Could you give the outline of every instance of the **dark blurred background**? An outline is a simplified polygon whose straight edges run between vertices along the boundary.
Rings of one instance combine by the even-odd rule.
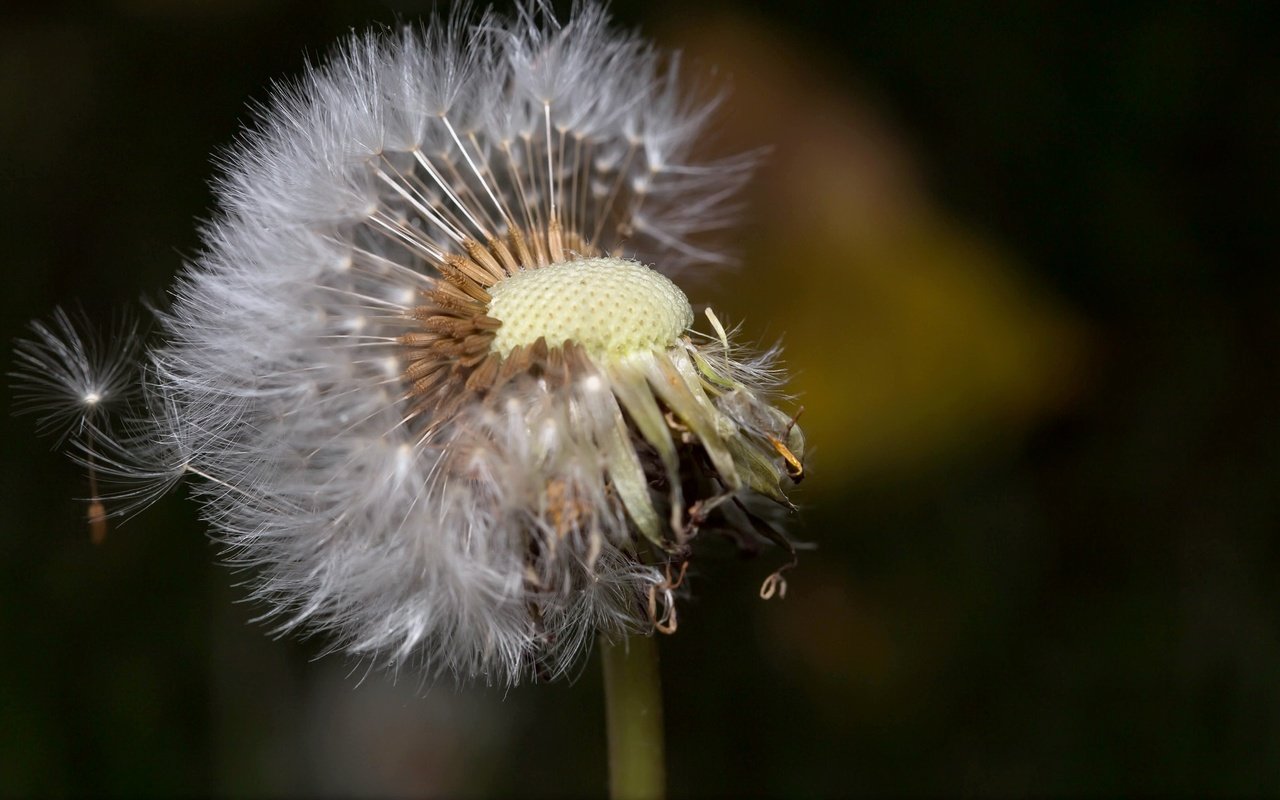
[[[786,600],[759,601],[756,590],[777,559],[703,561],[677,634],[661,641],[673,795],[983,794],[1280,793],[1280,524],[1275,222],[1280,206],[1280,27],[1273,4],[931,2],[690,4],[616,1],[615,14],[733,85],[713,142],[723,152],[772,144],[772,156],[750,191],[741,275],[695,296],[763,342],[783,336],[813,449],[800,536],[819,545],[791,574]],[[604,788],[603,712],[594,658],[574,683],[501,689],[418,688],[319,654],[324,643],[269,639],[179,491],[91,547],[82,516],[83,478],[21,419],[0,413],[0,795],[551,796],[599,794]],[[271,80],[292,75],[349,29],[421,18],[429,2],[126,1],[80,5],[8,3],[0,13],[0,211],[4,243],[0,322],[5,361],[27,322],[75,299],[104,323],[115,308],[162,296],[210,209],[211,153],[229,142]]]

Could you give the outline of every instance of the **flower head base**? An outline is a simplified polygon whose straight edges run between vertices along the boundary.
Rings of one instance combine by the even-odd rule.
[[[789,507],[784,490],[802,475],[803,439],[793,417],[775,408],[780,381],[771,353],[745,358],[709,311],[714,335],[697,334],[689,300],[666,274],[722,258],[698,239],[728,221],[729,201],[748,173],[749,157],[697,164],[689,153],[713,103],[696,103],[678,90],[676,64],[634,37],[609,32],[601,9],[584,5],[562,26],[529,4],[512,20],[438,22],[425,33],[358,37],[295,88],[283,91],[232,155],[219,187],[222,213],[205,231],[206,251],[181,278],[173,308],[162,318],[168,340],[150,353],[147,430],[115,445],[107,464],[118,477],[196,475],[208,518],[236,562],[258,567],[255,592],[285,626],[328,630],[344,650],[504,681],[563,673],[599,630],[616,633],[674,628],[674,590],[700,531],[781,539],[757,499]]]
[[[517,345],[529,347],[542,337],[551,342],[573,341],[598,359],[623,358],[632,354],[672,346],[693,321],[693,313],[686,296],[670,279],[636,262],[623,258],[578,258],[534,270],[519,270],[490,288],[489,315],[502,322],[494,337],[493,352],[506,355]]]

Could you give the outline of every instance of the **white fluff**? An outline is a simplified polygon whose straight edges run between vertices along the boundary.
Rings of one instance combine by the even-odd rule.
[[[439,278],[435,265],[469,238],[480,241],[560,219],[599,252],[618,252],[672,275],[689,265],[724,260],[698,236],[724,226],[751,158],[695,163],[690,154],[715,102],[681,92],[676,62],[635,37],[611,30],[602,8],[584,3],[561,25],[540,6],[525,4],[512,19],[436,20],[427,28],[354,36],[296,84],[278,88],[253,127],[222,159],[218,215],[203,229],[204,253],[180,277],[146,370],[146,418],[123,437],[91,436],[98,471],[142,486],[131,491],[144,501],[182,475],[193,475],[205,516],[235,563],[254,567],[253,593],[283,627],[327,632],[345,652],[505,683],[565,671],[596,634],[653,630],[645,600],[669,607],[673,591],[659,561],[636,555],[661,522],[667,538],[687,519],[676,448],[658,405],[681,413],[729,492],[775,494],[782,463],[769,437],[799,444],[798,430],[766,402],[777,385],[769,357],[740,364],[720,341],[683,343],[618,364],[600,364],[565,386],[530,377],[437,420],[414,410],[405,385],[402,336],[414,327],[413,310]],[[29,361],[82,363],[82,357],[54,352],[58,338],[40,331],[44,349],[22,351]],[[83,397],[89,385],[77,365],[61,381]],[[652,386],[687,383],[668,398]]]

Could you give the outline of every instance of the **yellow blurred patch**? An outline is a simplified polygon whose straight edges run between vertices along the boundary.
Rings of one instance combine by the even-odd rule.
[[[832,487],[868,474],[912,468],[961,447],[1017,441],[1030,424],[1077,393],[1086,345],[1080,320],[1033,281],[1010,254],[949,217],[924,190],[901,137],[856,93],[827,79],[820,59],[741,19],[720,18],[680,29],[698,60],[723,66],[735,84],[720,123],[728,148],[774,147],[751,193],[753,236],[744,249],[744,279],[721,282],[716,309],[730,321],[741,319],[766,342],[781,335],[805,412],[803,425],[814,452],[813,482]]]

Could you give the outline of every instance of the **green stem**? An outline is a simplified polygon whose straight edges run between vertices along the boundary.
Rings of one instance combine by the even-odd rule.
[[[614,800],[659,800],[665,796],[665,772],[662,705],[656,635],[636,635],[616,643],[600,638],[604,675],[610,784],[610,797]]]

